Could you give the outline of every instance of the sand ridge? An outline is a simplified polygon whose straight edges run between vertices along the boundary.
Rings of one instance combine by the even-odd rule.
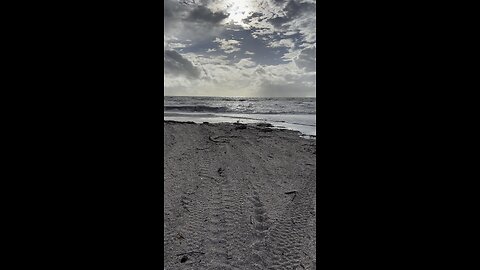
[[[315,247],[316,229],[316,141],[300,138],[297,132],[271,129],[267,126],[224,124],[201,124],[164,122],[164,269],[316,269]]]

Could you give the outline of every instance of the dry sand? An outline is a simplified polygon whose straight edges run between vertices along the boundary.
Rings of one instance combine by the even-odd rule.
[[[274,130],[253,125],[174,123],[176,122],[164,122],[164,269],[316,269],[316,141],[300,138],[297,132],[282,130]]]

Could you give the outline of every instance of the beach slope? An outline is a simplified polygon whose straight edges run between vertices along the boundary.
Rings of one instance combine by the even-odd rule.
[[[298,133],[293,131],[271,129],[267,127],[255,125],[176,123],[164,121],[164,269],[316,269],[315,241],[316,235],[316,141],[300,138]]]

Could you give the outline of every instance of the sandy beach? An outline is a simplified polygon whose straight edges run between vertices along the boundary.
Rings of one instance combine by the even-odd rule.
[[[277,130],[255,124],[244,125],[236,124],[199,124],[170,122],[164,121],[164,269],[316,269],[316,140],[301,138],[297,132],[285,130]]]

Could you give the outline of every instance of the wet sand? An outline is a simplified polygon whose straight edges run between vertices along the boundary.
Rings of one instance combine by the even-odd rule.
[[[175,123],[177,122],[164,122],[164,269],[316,269],[316,141],[300,138],[298,132],[271,129],[254,125]]]

